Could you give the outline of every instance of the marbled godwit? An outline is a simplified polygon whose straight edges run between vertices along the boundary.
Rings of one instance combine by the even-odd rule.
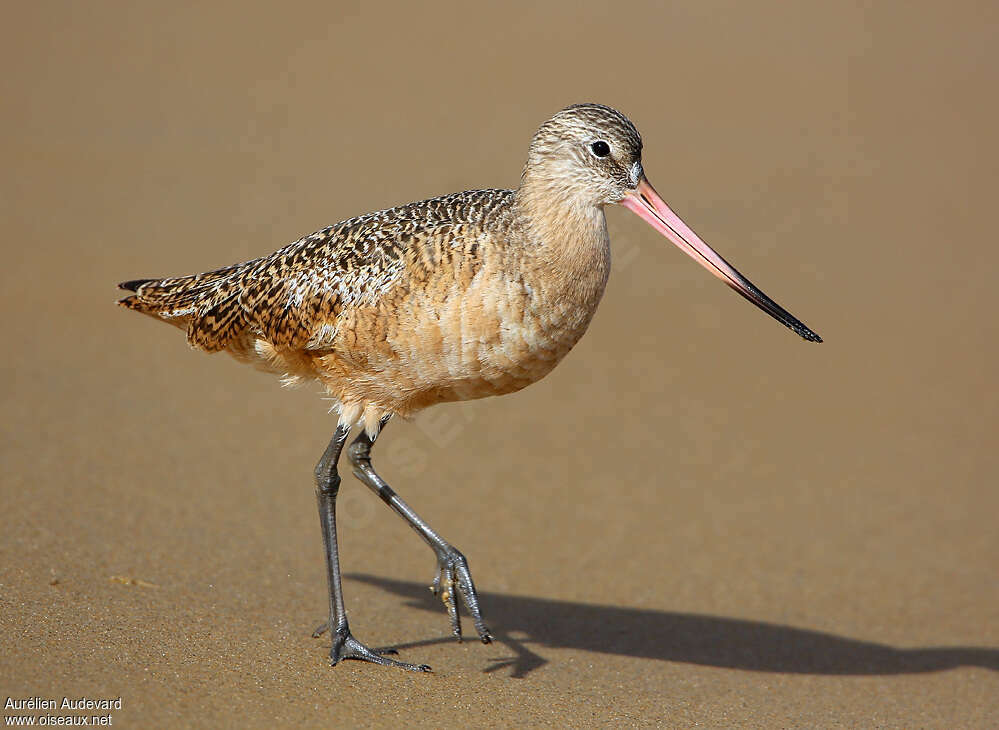
[[[438,565],[432,588],[446,606],[454,636],[462,638],[457,596],[463,601],[484,644],[490,641],[465,557],[418,516],[373,470],[370,451],[383,426],[395,414],[407,416],[431,405],[515,392],[548,374],[585,332],[604,290],[610,267],[610,246],[603,209],[608,202],[624,205],[747,299],[810,342],[821,339],[742,276],[677,217],[646,180],[641,163],[642,140],[633,124],[616,110],[593,103],[566,107],[542,125],[532,140],[519,189],[462,192],[360,216],[320,230],[262,258],[210,272],[177,278],[130,280],[119,287],[135,292],[118,303],[183,328],[191,346],[210,352],[225,351],[237,359],[293,381],[318,380],[334,399],[339,416],[335,433],[315,469],[318,504],[326,556],[330,601],[329,627],[332,635],[331,663],[348,657],[418,671],[429,667],[392,660],[358,642],[350,633],[343,600],[334,507],[340,482],[336,464],[351,428],[360,422],[364,428],[347,450],[355,475],[409,523],[434,551]]]

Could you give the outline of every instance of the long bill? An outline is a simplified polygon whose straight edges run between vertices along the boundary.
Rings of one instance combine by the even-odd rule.
[[[821,337],[811,330],[761,291],[698,237],[670,208],[643,175],[635,190],[628,193],[619,203],[635,213],[691,257],[741,295],[806,340],[814,342],[822,342]]]

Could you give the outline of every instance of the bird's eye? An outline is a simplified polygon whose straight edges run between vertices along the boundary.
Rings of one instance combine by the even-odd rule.
[[[610,154],[610,148],[607,142],[599,140],[592,143],[590,147],[593,154],[598,157],[603,158]]]

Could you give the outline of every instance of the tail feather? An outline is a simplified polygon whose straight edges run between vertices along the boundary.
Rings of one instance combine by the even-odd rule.
[[[138,279],[119,283],[119,288],[136,293],[119,300],[119,305],[148,315],[186,329],[190,344],[212,352],[224,349],[232,338],[240,333],[245,326],[246,320],[237,296],[234,296],[236,278],[246,265],[236,265],[210,272],[175,278],[159,279]]]
[[[225,348],[231,340],[245,328],[247,321],[245,312],[239,300],[238,293],[232,284],[226,282],[215,293],[206,307],[198,311],[197,316],[191,318],[187,328],[188,340],[192,345],[211,352]]]
[[[151,278],[139,279],[122,282],[118,284],[118,288],[124,290],[135,292],[142,286],[150,282],[157,281],[157,279]]]

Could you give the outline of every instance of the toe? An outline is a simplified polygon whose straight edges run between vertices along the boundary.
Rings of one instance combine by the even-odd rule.
[[[330,653],[331,662],[334,666],[344,659],[351,659],[363,661],[380,665],[393,667],[409,671],[424,672],[430,672],[431,668],[427,665],[422,664],[418,665],[399,661],[387,658],[384,654],[393,654],[397,653],[395,649],[389,648],[372,650],[357,640],[349,633],[345,633],[339,640],[335,640]]]

